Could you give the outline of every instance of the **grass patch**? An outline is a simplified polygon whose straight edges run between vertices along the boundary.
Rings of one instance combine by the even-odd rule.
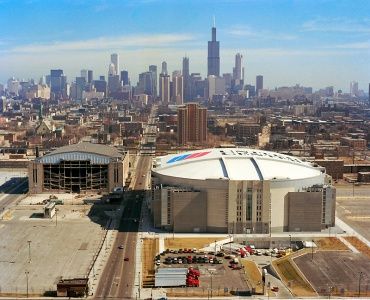
[[[369,257],[370,259],[370,248],[363,242],[356,237],[352,236],[348,236],[350,237],[343,237],[359,251],[363,254]]]
[[[334,237],[328,237],[316,240],[315,241],[316,245],[318,246],[319,250],[349,250],[347,246],[341,241],[338,238]]]
[[[255,294],[262,294],[263,291],[262,278],[261,274],[255,262],[247,259],[241,259],[241,263],[244,267],[244,268],[246,275],[246,280],[253,286],[251,287],[255,289]]]
[[[303,279],[296,268],[293,261],[289,258],[284,258],[274,261],[273,264],[281,278],[295,296],[317,296],[317,295],[310,285]]]
[[[154,284],[155,264],[154,259],[159,250],[159,243],[158,239],[143,239],[142,256],[142,273],[143,283],[151,284],[152,282],[154,286]]]
[[[171,239],[173,238],[168,238],[164,240],[164,243],[165,249],[174,249],[195,248],[199,249],[208,246],[211,242],[212,244],[215,240],[218,241],[223,239],[221,238],[177,238]]]

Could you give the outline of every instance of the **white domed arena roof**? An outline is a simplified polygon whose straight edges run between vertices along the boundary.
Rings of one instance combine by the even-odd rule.
[[[245,148],[213,148],[187,152],[159,157],[154,159],[153,174],[190,179],[197,179],[201,180],[210,179],[241,180],[293,180],[310,178],[322,175],[322,171],[318,168],[313,167],[310,162],[305,162],[295,157],[268,151],[257,150]]]

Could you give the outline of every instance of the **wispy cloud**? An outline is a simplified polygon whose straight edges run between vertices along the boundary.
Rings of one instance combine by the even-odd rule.
[[[314,49],[299,49],[281,48],[277,47],[275,48],[250,48],[245,50],[248,57],[261,57],[265,58],[286,57],[293,57],[291,56],[300,57],[321,57],[344,56],[350,56],[359,53],[363,53],[365,49],[338,49],[340,48],[334,49],[333,48],[327,49],[322,48]],[[229,56],[235,55],[236,51],[235,49],[225,49],[221,52],[225,55],[225,54]]]
[[[245,25],[236,25],[227,30],[227,32],[233,36],[238,37],[247,37],[255,39],[284,40],[294,40],[298,38],[297,36],[292,34],[286,33],[280,33],[264,30],[260,30],[254,29],[249,26]]]
[[[159,34],[155,35],[136,35],[113,37],[102,37],[93,39],[62,42],[56,42],[40,44],[29,44],[15,47],[9,50],[5,50],[5,52],[18,53],[33,53],[52,52],[71,51],[104,50],[115,50],[133,47],[141,47],[145,48],[150,47],[157,47],[170,46],[185,42],[191,41],[195,40],[195,36],[190,34]]]
[[[359,42],[348,43],[333,45],[321,47],[324,48],[343,49],[349,49],[366,50],[370,50],[370,39],[369,41]]]
[[[370,33],[370,19],[354,20],[346,18],[325,18],[319,17],[321,18],[316,18],[312,20],[307,21],[302,24],[302,30],[312,32],[329,32],[352,33]]]

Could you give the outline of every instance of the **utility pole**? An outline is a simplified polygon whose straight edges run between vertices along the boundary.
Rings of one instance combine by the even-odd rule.
[[[141,284],[140,275],[140,271],[138,274],[138,292],[139,300],[141,298],[140,294]]]
[[[211,298],[213,298],[213,272],[210,272],[211,276]]]
[[[28,245],[28,263],[32,262],[31,261],[31,240],[29,240],[27,241]]]

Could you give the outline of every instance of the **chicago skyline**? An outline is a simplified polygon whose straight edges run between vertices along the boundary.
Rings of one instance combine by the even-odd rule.
[[[257,74],[264,74],[266,89],[278,86],[290,86],[298,83],[316,88],[331,85],[349,92],[348,81],[359,81],[359,89],[367,89],[370,63],[370,22],[366,14],[370,7],[370,3],[364,1],[355,4],[351,1],[320,1],[321,15],[317,12],[317,4],[309,1],[238,1],[238,5],[228,5],[228,1],[219,1],[215,4],[210,1],[163,4],[162,0],[100,3],[76,2],[60,2],[45,6],[42,1],[22,2],[15,4],[7,0],[1,3],[0,18],[0,82],[5,83],[9,77],[14,76],[21,79],[36,78],[49,73],[49,69],[62,69],[69,79],[74,77],[83,69],[94,70],[94,74],[107,74],[107,56],[114,52],[120,55],[120,68],[130,72],[132,81],[136,82],[140,73],[150,65],[158,65],[165,60],[168,64],[168,73],[181,69],[181,59],[185,54],[190,60],[190,73],[199,72],[203,77],[207,75],[207,52],[205,44],[208,39],[213,15],[217,18],[217,35],[222,44],[220,52],[220,75],[233,69],[236,52],[243,56],[245,71],[245,83],[253,83]],[[148,20],[160,11],[161,15],[154,27]],[[68,13],[68,21],[51,22]],[[24,30],[30,22],[35,25],[32,31]],[[208,16],[203,14],[204,8],[211,8]],[[253,13],[245,14],[253,4]],[[130,12],[136,13],[136,18],[130,18]],[[124,18],[124,29],[118,25]]]

